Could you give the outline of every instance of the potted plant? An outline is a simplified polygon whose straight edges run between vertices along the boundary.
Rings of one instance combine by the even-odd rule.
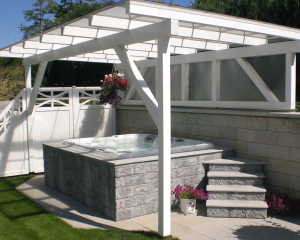
[[[184,184],[184,186],[178,185],[176,187],[171,193],[171,196],[173,193],[178,200],[179,198],[180,204],[181,212],[185,213],[183,214],[194,213],[195,211],[196,205],[196,201],[197,199],[202,200],[206,200],[210,197],[208,193],[206,194],[203,189],[199,190],[195,189],[194,186],[192,186]]]
[[[118,94],[119,91],[125,91],[129,89],[128,83],[126,79],[123,79],[124,75],[119,73],[112,73],[114,74],[105,75],[105,76],[104,80],[100,80],[101,85],[100,96],[99,95],[100,104],[104,105],[109,104],[113,106],[114,107],[118,106],[121,99],[122,99]]]

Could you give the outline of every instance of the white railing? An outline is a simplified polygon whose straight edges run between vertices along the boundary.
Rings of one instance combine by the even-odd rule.
[[[26,93],[25,89],[22,89],[19,93],[8,105],[1,113],[0,116],[0,139],[1,141],[8,131],[11,125],[15,118],[25,111],[26,107]]]

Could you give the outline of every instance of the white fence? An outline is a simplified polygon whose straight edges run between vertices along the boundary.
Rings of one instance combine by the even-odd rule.
[[[42,143],[46,143],[64,140],[64,139],[100,136],[107,136],[115,134],[115,110],[109,106],[98,105],[99,92],[100,88],[90,87],[72,88],[42,88],[40,89],[33,114],[27,118],[26,109],[26,89],[22,90],[0,115],[0,177],[19,175],[31,172],[39,173],[44,171],[43,160]]]

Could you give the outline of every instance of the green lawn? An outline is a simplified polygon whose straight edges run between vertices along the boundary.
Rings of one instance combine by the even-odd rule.
[[[162,239],[157,233],[153,232],[131,231],[133,232],[119,230],[83,229],[74,228],[59,218],[43,209],[43,208],[14,189],[15,187],[34,177],[33,174],[29,176],[24,176],[0,179],[0,240],[4,239],[7,240],[19,240],[50,239],[57,240],[64,239],[68,240],[103,239],[128,239],[132,240],[139,239]],[[178,238],[168,237],[163,239],[176,239]]]

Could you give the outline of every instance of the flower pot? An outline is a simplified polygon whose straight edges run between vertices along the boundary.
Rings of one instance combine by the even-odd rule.
[[[191,214],[195,212],[196,204],[196,200],[194,199],[186,199],[180,198],[180,204],[181,212],[185,214]]]

